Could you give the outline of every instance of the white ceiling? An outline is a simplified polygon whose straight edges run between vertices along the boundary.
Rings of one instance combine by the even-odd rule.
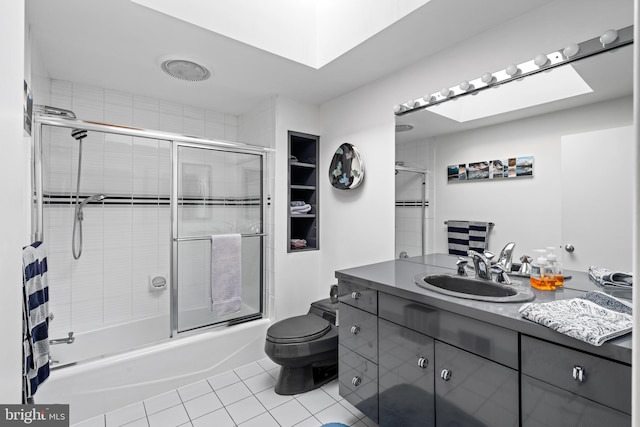
[[[378,79],[494,26],[549,2],[549,0],[432,0],[320,68],[316,69],[152,10],[127,0],[27,0],[27,20],[37,47],[36,52],[51,78],[65,80],[133,93],[234,114],[250,111],[254,105],[269,96],[279,95],[306,103],[320,104]],[[213,75],[208,81],[193,83],[176,80],[164,74],[159,67],[160,58],[173,55],[200,62],[212,69]]]

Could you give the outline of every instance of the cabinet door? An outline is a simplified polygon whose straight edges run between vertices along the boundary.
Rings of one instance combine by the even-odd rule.
[[[339,393],[344,399],[350,403],[372,420],[378,423],[378,365],[363,357],[342,345],[339,345]]]
[[[436,425],[445,427],[478,427],[482,426],[499,427],[514,427],[519,425],[518,373],[512,369],[436,340],[435,345],[435,357]]]
[[[377,341],[377,316],[344,304],[340,304],[339,313],[339,343],[376,363],[377,361],[378,352]]]
[[[434,411],[434,339],[384,320],[380,319],[378,324],[379,338],[379,427],[392,426],[401,426],[405,427],[418,426],[433,426],[435,422]]]
[[[631,416],[546,383],[522,374],[522,427],[546,427],[551,426],[574,427],[627,427],[631,425]]]

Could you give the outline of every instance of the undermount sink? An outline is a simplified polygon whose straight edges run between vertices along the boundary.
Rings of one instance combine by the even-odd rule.
[[[415,283],[422,288],[443,294],[456,297],[489,302],[509,303],[512,302],[523,302],[533,300],[535,296],[529,287],[515,284],[511,285],[498,283],[487,280],[476,279],[465,276],[448,275],[438,274],[434,275],[420,274],[414,277]]]

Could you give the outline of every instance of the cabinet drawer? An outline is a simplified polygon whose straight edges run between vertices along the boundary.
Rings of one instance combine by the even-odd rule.
[[[519,396],[518,372],[512,369],[436,340],[435,345],[435,366],[436,420],[438,426],[454,426],[477,427],[483,426],[500,427],[517,427],[519,423]]]
[[[518,370],[518,332],[453,313],[433,308],[427,305],[386,294],[381,292],[379,296],[379,317],[386,319],[398,324],[430,336],[447,343]]]
[[[378,421],[378,385],[377,381],[378,373],[378,366],[374,363],[341,345],[339,345],[339,394],[346,400],[371,419],[377,423]]]
[[[346,347],[377,363],[378,350],[377,345],[377,316],[358,309],[340,302],[339,307],[340,318],[339,325],[339,342]]]
[[[378,306],[377,291],[376,291],[364,286],[341,280],[339,283],[339,301],[344,303],[361,309],[373,314],[377,314]]]
[[[522,396],[522,427],[552,426],[575,427],[627,427],[631,425],[631,416],[624,413],[586,399],[569,392],[523,374],[521,378]]]
[[[576,394],[626,413],[631,414],[631,366],[615,362],[582,352],[523,335],[521,335],[521,351],[522,373],[541,380]]]

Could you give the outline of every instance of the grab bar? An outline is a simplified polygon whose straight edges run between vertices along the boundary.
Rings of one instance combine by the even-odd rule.
[[[50,339],[49,341],[49,345],[64,344],[71,344],[75,341],[74,332],[69,332],[68,334],[68,338],[54,339]]]
[[[178,242],[185,241],[209,240],[210,240],[212,236],[210,235],[205,235],[203,236],[198,236],[182,237],[174,238],[174,241]],[[245,238],[246,237],[263,237],[268,235],[265,233],[251,233],[249,234],[241,234],[241,237]]]

